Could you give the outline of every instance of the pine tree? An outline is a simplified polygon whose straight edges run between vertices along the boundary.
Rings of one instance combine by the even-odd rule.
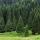
[[[20,33],[24,32],[24,24],[21,16],[20,15],[19,20],[17,24],[16,30],[19,34]]]
[[[2,9],[0,7],[0,31],[2,34],[5,30],[3,29],[5,28],[4,23],[3,14],[2,13]]]
[[[14,31],[16,30],[16,20],[17,22],[15,15],[15,13],[13,7],[11,7],[11,17],[12,27],[11,27],[13,32]]]
[[[16,19],[14,15],[13,17],[13,23],[12,21],[13,25],[12,23],[13,29],[13,31],[16,31]]]
[[[11,9],[10,6],[8,10],[7,8],[7,22],[5,26],[5,31],[13,31],[11,29],[12,25],[11,18]]]

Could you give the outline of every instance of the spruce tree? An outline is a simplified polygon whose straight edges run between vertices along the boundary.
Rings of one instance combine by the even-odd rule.
[[[3,14],[2,13],[2,9],[0,7],[0,31],[2,34],[5,30],[3,29],[5,28],[4,23]]]
[[[13,25],[13,31],[16,31],[16,19],[14,15],[13,18],[12,27]]]
[[[5,31],[13,31],[11,29],[12,25],[11,18],[11,10],[10,6],[7,10],[7,22],[5,26]]]
[[[24,32],[24,24],[21,16],[20,15],[17,25],[16,30],[19,34],[20,33]]]

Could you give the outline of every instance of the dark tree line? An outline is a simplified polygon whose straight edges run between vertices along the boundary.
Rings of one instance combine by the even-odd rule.
[[[10,4],[4,5],[6,4],[0,5],[0,32],[8,32],[15,31],[19,33],[24,33],[25,31],[25,36],[27,32],[28,34],[28,30],[32,30],[32,32],[33,34],[38,33],[40,34],[40,4],[37,0],[31,1],[33,0],[17,0],[17,2],[13,5],[14,4],[8,5]]]

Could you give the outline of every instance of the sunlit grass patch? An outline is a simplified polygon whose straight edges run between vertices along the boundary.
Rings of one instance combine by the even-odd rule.
[[[36,36],[32,35],[34,36],[24,37],[16,37],[12,36],[14,37],[10,37],[4,36],[5,37],[0,37],[0,40],[40,40],[40,35],[34,35]]]

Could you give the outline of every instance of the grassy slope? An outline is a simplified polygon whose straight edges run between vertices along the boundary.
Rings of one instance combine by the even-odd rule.
[[[40,40],[40,35],[36,35],[34,36],[34,35],[28,37],[20,37],[19,35],[17,36],[17,33],[15,32],[14,33],[10,33],[8,32],[8,33],[4,33],[4,34],[0,33],[0,40]],[[18,37],[19,36],[19,37]]]

